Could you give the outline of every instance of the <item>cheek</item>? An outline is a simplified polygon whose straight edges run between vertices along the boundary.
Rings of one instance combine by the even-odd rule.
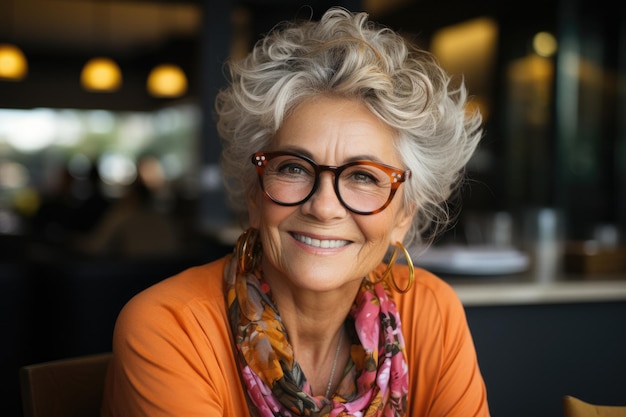
[[[248,215],[250,226],[259,229],[275,227],[283,220],[291,215],[299,207],[286,207],[278,205],[268,199],[261,193],[256,193],[258,194],[249,201],[248,206],[249,211]]]
[[[381,244],[388,245],[393,245],[398,241],[402,242],[403,239],[411,224],[412,216],[407,214],[398,207],[388,207],[388,209],[378,215],[382,216],[374,219],[363,219],[359,225],[367,240],[372,241],[376,241]]]
[[[398,214],[395,220],[396,226],[392,229],[391,238],[391,243],[394,244],[399,241],[402,242],[405,236],[412,224],[414,213],[407,213],[403,211]]]
[[[379,213],[381,214],[370,216],[356,216],[355,220],[366,241],[377,244],[387,244],[390,239],[394,229],[393,226],[393,217],[388,215],[385,213]]]

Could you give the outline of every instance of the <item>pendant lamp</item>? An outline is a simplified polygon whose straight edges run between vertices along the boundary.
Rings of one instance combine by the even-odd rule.
[[[21,81],[27,76],[28,70],[28,65],[26,57],[20,48],[16,45],[8,43],[0,43],[0,80],[17,81]],[[9,32],[12,32],[14,15],[13,8],[13,0],[8,5],[7,15],[10,19],[7,25]]]
[[[122,83],[122,74],[120,68],[114,60],[104,57],[96,57],[89,60],[82,69],[81,76],[81,84],[85,90],[95,92],[112,92],[118,90]]]
[[[116,91],[121,87],[123,79],[121,69],[112,58],[100,56],[89,59],[81,71],[80,80],[81,84],[84,89],[91,92],[112,92]],[[97,7],[94,6],[94,20],[100,21],[99,27],[103,27],[103,32],[108,36],[108,21],[101,22],[107,17],[106,13],[98,13]],[[95,0],[96,2],[101,0]]]
[[[28,72],[28,64],[25,55],[17,46],[10,44],[0,44],[0,80],[19,81],[25,78]]]
[[[153,67],[149,74],[146,83],[147,92],[154,97],[161,98],[175,98],[184,95],[187,91],[188,85],[187,76],[180,66],[172,62],[164,62]],[[167,29],[165,17],[177,15],[170,6],[160,7],[159,13],[161,20],[161,27]]]
[[[147,90],[152,96],[162,98],[172,98],[179,97],[186,93],[188,84],[186,75],[182,69],[177,65],[169,63],[156,65],[151,71],[147,79]]]

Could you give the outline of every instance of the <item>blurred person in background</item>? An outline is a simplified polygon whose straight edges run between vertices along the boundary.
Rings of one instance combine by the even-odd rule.
[[[96,166],[90,163],[82,170],[76,170],[68,163],[57,168],[53,174],[47,176],[44,186],[40,193],[40,202],[35,212],[29,222],[29,235],[35,254],[45,256],[47,252],[73,253],[76,249],[77,239],[90,232],[108,209],[111,201],[101,192],[101,182]]]
[[[122,195],[101,218],[91,232],[81,239],[78,248],[85,253],[93,255],[137,258],[142,257],[176,256],[182,252],[182,237],[178,223],[160,203],[158,194],[164,184],[163,174],[158,161],[155,157],[145,155],[138,158],[136,179],[128,186],[124,190]]]

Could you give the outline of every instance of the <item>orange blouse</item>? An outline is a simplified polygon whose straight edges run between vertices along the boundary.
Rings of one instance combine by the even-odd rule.
[[[113,339],[113,358],[108,372],[102,407],[102,417],[195,417],[249,417],[245,392],[239,378],[238,365],[234,355],[224,295],[223,274],[227,256],[206,265],[191,268],[156,284],[135,296],[121,311],[116,324]],[[406,294],[393,293],[402,322],[409,372],[408,416],[417,417],[489,417],[489,412],[485,387],[478,365],[474,346],[461,302],[448,284],[427,271],[415,269],[415,286]],[[395,265],[394,274],[402,289],[408,278],[408,267]]]

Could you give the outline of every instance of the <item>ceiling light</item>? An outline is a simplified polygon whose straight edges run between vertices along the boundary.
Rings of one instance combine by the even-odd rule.
[[[150,94],[156,97],[169,98],[178,97],[186,93],[187,89],[187,78],[184,72],[179,66],[172,64],[160,64],[153,68],[148,77],[147,82],[147,89]]]
[[[113,92],[119,89],[122,83],[122,74],[120,69],[116,62],[110,58],[102,56],[96,56],[88,61],[82,69],[80,82],[83,88],[88,91],[95,92]],[[104,31],[105,35],[105,39],[109,37],[109,21],[111,17],[112,9],[110,0],[106,0],[108,6],[104,11],[105,0],[104,0],[91,1],[94,23],[93,27],[101,30],[94,30],[93,34],[95,39],[102,40],[97,34]]]
[[[543,57],[549,57],[553,56],[556,52],[558,47],[558,43],[555,37],[551,33],[547,32],[538,32],[533,38],[533,48],[535,52],[539,55]]]
[[[17,46],[9,44],[0,44],[0,79],[4,80],[19,81],[26,77],[28,70],[28,66],[26,58],[22,51]]]
[[[122,76],[120,68],[112,59],[103,57],[96,57],[88,61],[81,72],[81,84],[87,91],[102,92],[112,92],[118,90],[122,83]]]

